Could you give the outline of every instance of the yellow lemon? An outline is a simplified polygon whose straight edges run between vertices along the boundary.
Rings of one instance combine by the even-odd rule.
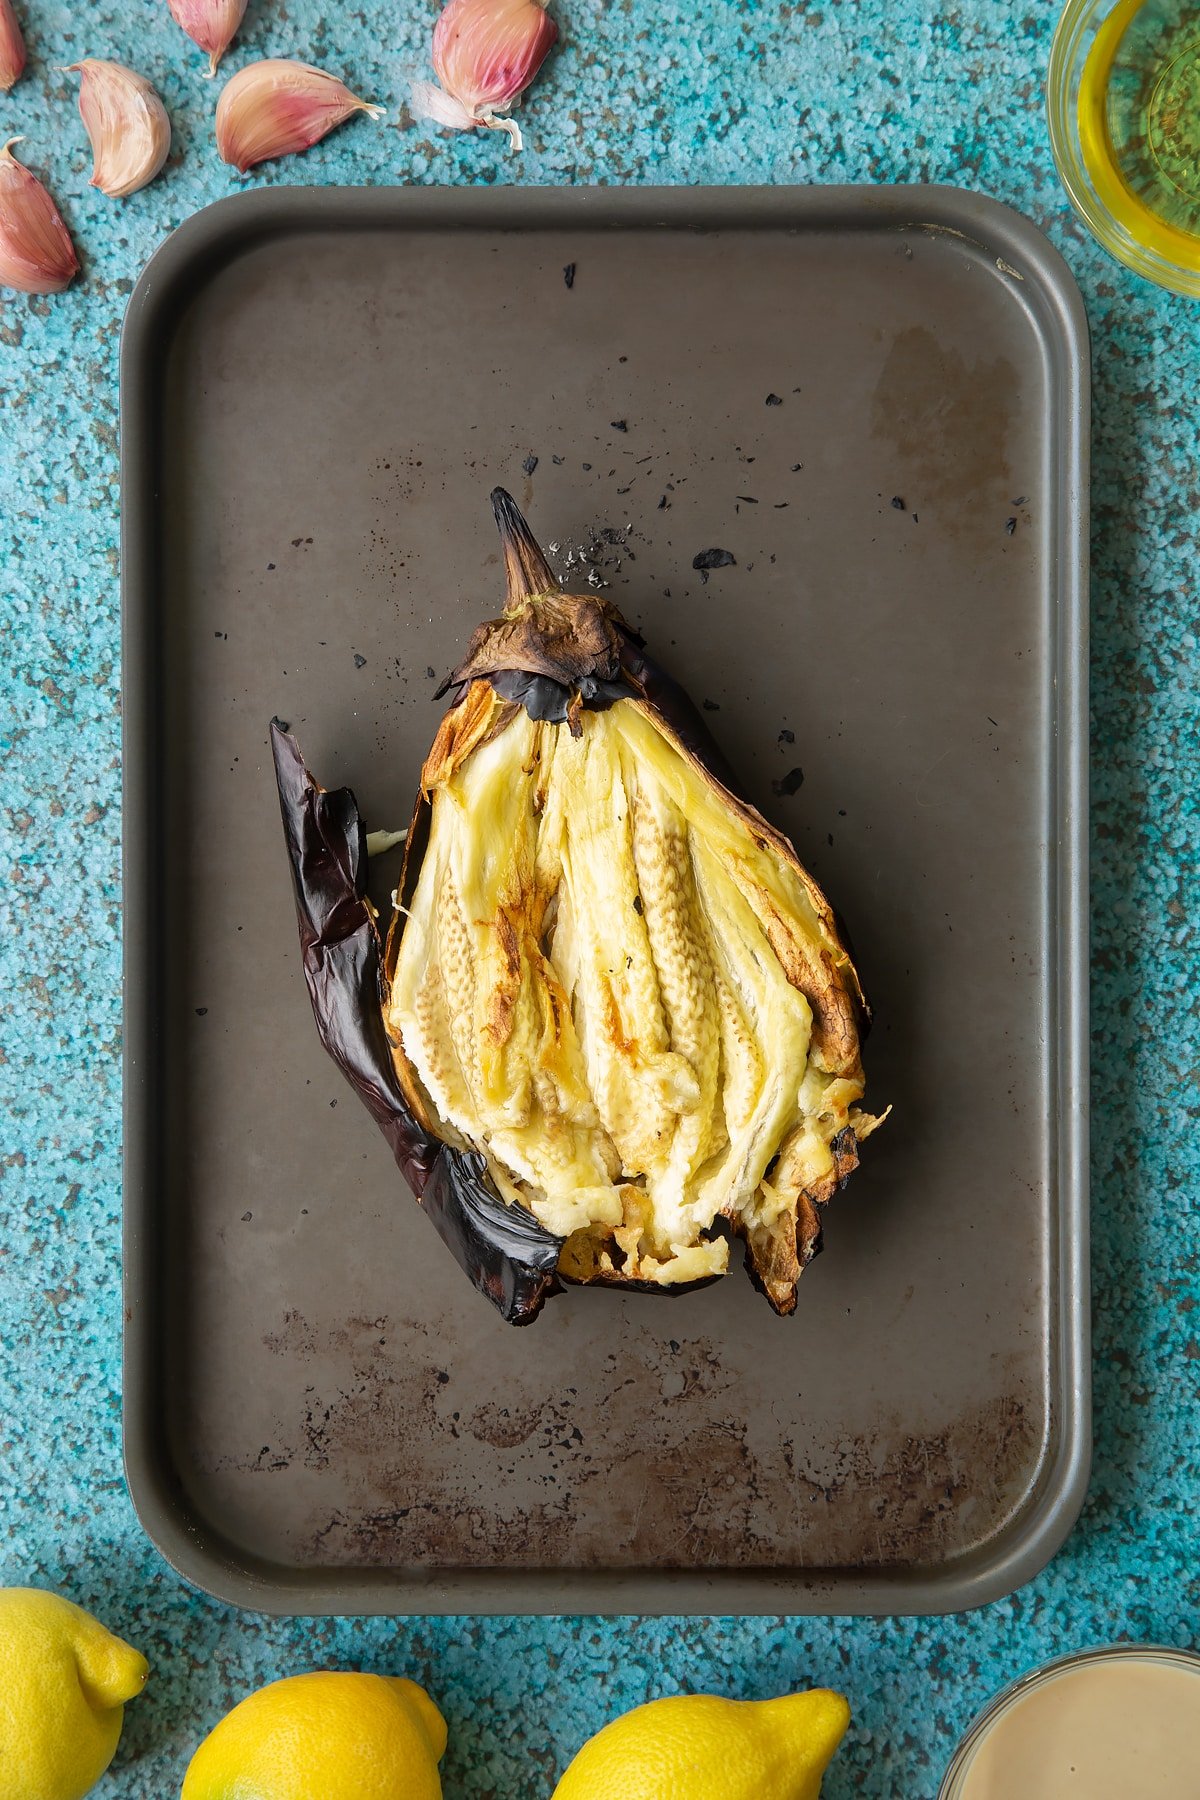
[[[611,1722],[583,1746],[558,1783],[553,1800],[817,1800],[823,1774],[848,1726],[850,1714],[846,1699],[830,1690],[813,1690],[762,1702],[734,1701],[703,1695],[666,1698],[641,1706]]]
[[[83,1800],[111,1763],[121,1733],[124,1703],[139,1694],[149,1673],[144,1656],[109,1632],[86,1611],[54,1593],[24,1588],[0,1588],[0,1800]]]
[[[406,1679],[358,1673],[316,1672],[270,1683],[241,1702],[218,1724],[194,1754],[183,1783],[182,1800],[441,1800],[441,1787],[437,1764],[445,1749],[448,1731],[439,1710],[420,1686]]]

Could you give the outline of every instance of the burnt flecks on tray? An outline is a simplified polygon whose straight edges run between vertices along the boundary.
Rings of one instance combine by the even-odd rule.
[[[727,549],[713,547],[700,552],[693,558],[692,568],[701,574],[702,581],[707,581],[709,571],[723,567],[736,566],[736,559]]]

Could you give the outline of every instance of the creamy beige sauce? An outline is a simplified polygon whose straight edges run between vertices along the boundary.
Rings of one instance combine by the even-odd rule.
[[[955,1800],[1197,1800],[1200,1795],[1200,1673],[1132,1657],[1082,1665],[1058,1675],[1013,1703],[997,1720],[972,1758]]]

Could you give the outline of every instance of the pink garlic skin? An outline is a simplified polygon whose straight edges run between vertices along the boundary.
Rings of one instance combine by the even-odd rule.
[[[14,138],[0,148],[0,286],[36,294],[55,294],[67,288],[80,266],[68,231],[51,196],[41,182],[11,155],[11,144],[22,140]]]
[[[522,147],[520,131],[512,120],[496,116],[512,107],[531,83],[558,35],[558,27],[546,10],[547,0],[448,0],[433,31],[432,59],[441,90],[422,82],[413,87],[416,110],[453,128],[466,129],[482,126],[507,131],[516,150]]]
[[[0,0],[0,91],[7,92],[14,86],[24,70],[26,63],[26,52],[21,30],[10,0]]]
[[[68,68],[82,76],[78,108],[92,146],[94,165],[90,185],[115,198],[123,198],[143,188],[159,174],[170,151],[171,125],[162,102],[150,81],[115,61],[88,58]]]
[[[246,0],[168,0],[169,11],[176,22],[201,50],[209,54],[210,66],[206,73],[210,77],[214,75],[219,64],[241,24],[246,8]]]
[[[384,110],[355,96],[338,78],[312,66],[285,59],[265,59],[248,65],[232,77],[221,94],[216,113],[216,137],[220,157],[243,173],[265,160],[306,150],[357,111],[377,119]]]

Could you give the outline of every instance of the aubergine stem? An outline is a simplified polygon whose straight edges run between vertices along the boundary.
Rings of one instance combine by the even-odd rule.
[[[507,583],[506,614],[519,613],[531,599],[561,592],[561,584],[553,572],[519,508],[506,490],[499,486],[492,490],[490,497],[503,548]]]

